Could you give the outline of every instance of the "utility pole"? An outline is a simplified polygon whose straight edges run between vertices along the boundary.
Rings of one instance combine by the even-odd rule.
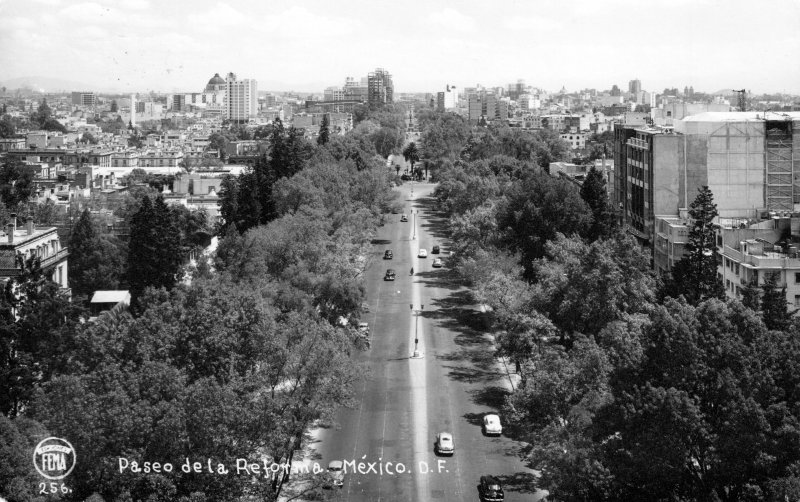
[[[416,209],[416,213],[413,209],[411,210],[412,216],[413,233],[412,240],[416,240],[416,214],[419,212]]]
[[[418,320],[420,316],[424,309],[424,305],[420,305],[420,309],[414,309],[414,304],[410,304],[410,307],[415,316],[415,331],[414,350],[412,358],[422,358],[423,356],[418,348],[419,339],[418,338]]]

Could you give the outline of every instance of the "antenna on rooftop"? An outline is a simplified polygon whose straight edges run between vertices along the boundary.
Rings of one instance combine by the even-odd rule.
[[[746,111],[746,89],[742,89],[740,90],[734,90],[738,95],[738,105],[739,111]]]

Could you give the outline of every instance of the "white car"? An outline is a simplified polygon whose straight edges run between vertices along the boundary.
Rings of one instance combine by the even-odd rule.
[[[436,268],[440,268],[443,267],[443,262],[441,258],[436,258],[433,263],[432,266],[432,267]]]
[[[344,475],[343,466],[343,461],[339,460],[336,460],[329,462],[328,471],[331,477],[333,485],[339,487],[343,486]]]
[[[427,253],[426,249],[422,248],[419,249],[418,256],[420,258],[427,258]]]
[[[454,455],[454,443],[453,439],[452,434],[446,432],[442,432],[437,434],[436,438],[435,449],[435,453],[442,455]]]
[[[486,435],[502,435],[502,428],[499,416],[495,414],[486,414],[483,419],[483,430]]]

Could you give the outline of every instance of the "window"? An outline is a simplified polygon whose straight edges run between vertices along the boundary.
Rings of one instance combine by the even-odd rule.
[[[735,271],[736,275],[739,275],[740,273],[740,268],[739,263],[735,263]]]
[[[800,283],[800,273],[796,272],[795,275],[795,283]]]
[[[794,298],[794,306],[799,307],[800,307],[800,295],[795,295]]]

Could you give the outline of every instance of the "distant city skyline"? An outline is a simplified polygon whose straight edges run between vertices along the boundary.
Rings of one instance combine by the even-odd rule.
[[[659,92],[666,88],[692,86],[696,91],[712,93],[721,89],[745,88],[754,93],[800,93],[800,33],[800,1],[776,0],[767,9],[752,1],[676,0],[628,0],[533,2],[505,0],[488,5],[478,1],[404,2],[401,7],[369,0],[269,2],[200,0],[157,3],[150,0],[0,0],[0,82],[39,76],[84,84],[99,92],[199,92],[215,72],[258,80],[259,90],[323,93],[324,87],[341,86],[347,76],[359,78],[381,66],[392,74],[396,93],[443,91],[446,85],[498,87],[524,79],[527,84],[553,92],[560,90],[627,88],[630,80],[640,79],[642,89]]]

